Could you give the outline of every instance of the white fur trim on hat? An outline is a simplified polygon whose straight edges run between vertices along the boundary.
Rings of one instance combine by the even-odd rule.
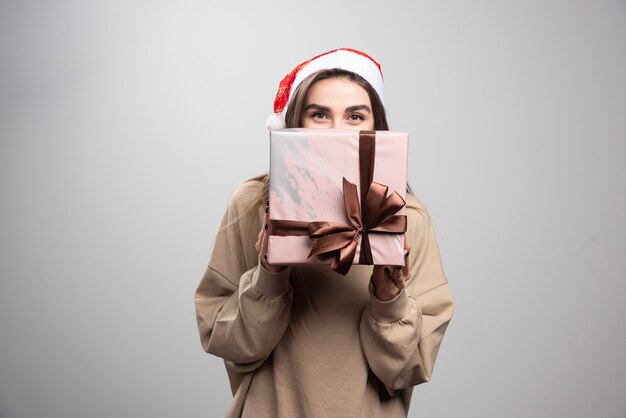
[[[269,130],[275,130],[284,129],[286,126],[285,119],[283,114],[273,114],[268,117],[268,118],[266,122],[266,128]]]

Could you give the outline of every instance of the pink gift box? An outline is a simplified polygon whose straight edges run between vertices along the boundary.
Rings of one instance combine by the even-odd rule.
[[[316,264],[322,263],[329,264],[343,275],[352,264],[404,265],[404,231],[407,225],[403,207],[406,191],[408,137],[406,133],[383,131],[366,131],[298,128],[270,131],[270,146],[269,238],[267,245],[267,259],[269,263],[279,265]],[[363,187],[367,197],[363,199]],[[336,264],[344,264],[340,269]],[[348,244],[341,248],[335,247]]]

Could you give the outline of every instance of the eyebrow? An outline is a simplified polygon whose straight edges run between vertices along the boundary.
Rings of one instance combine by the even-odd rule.
[[[359,111],[366,111],[371,114],[371,110],[369,106],[365,105],[353,105],[355,106],[350,106],[345,109],[346,113],[350,112]],[[305,106],[304,110],[306,111],[310,109],[314,109],[326,112],[328,112],[331,110],[329,107],[320,105],[313,103],[306,106]]]
[[[347,108],[346,107],[346,112],[362,111],[366,111],[371,114],[371,110],[369,106],[365,105],[354,105],[356,106],[351,106]]]
[[[326,112],[330,112],[330,108],[325,106],[323,106],[316,104],[313,103],[306,106],[305,106],[304,110],[314,109]]]

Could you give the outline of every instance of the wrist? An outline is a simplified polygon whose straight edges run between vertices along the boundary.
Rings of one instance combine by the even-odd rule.
[[[391,323],[400,320],[410,313],[412,304],[408,294],[405,289],[402,289],[395,298],[385,301],[380,300],[374,293],[373,286],[370,286],[370,300],[369,309],[374,319],[379,322],[386,323]]]
[[[400,293],[402,289],[396,288],[392,289],[386,286],[384,289],[377,289],[374,285],[373,294],[378,300],[382,302],[387,302],[396,298]]]
[[[281,266],[279,271],[268,270],[259,259],[258,268],[253,272],[252,283],[252,287],[262,294],[271,298],[283,295],[289,290],[290,282],[290,270],[288,266]],[[277,266],[269,266],[276,268]]]
[[[273,265],[267,262],[265,255],[264,257],[259,257],[262,267],[269,272],[273,273],[277,273],[280,272],[286,268],[286,266],[280,265]]]

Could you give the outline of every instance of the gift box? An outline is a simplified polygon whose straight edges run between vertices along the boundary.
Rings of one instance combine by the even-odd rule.
[[[269,263],[279,265],[316,264],[325,263],[341,274],[346,274],[352,264],[404,265],[404,233],[406,229],[406,217],[404,213],[406,185],[408,134],[386,131],[368,131],[296,128],[270,131],[270,184],[268,210],[269,215],[268,238],[266,256]]]

